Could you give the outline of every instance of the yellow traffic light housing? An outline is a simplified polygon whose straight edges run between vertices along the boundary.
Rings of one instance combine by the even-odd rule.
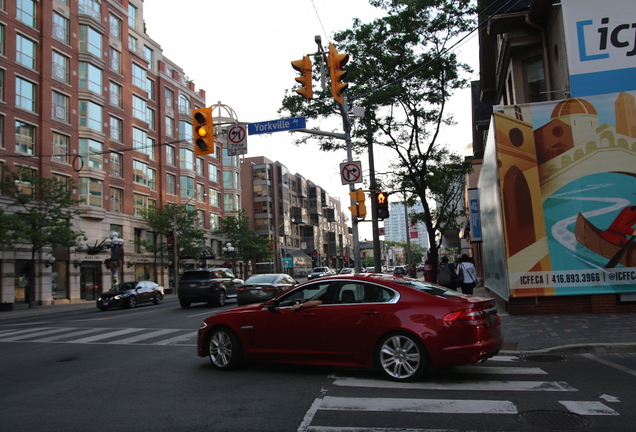
[[[346,64],[349,58],[349,54],[340,54],[332,43],[329,44],[328,66],[330,75],[332,95],[335,100],[341,104],[344,104],[344,91],[348,85],[347,83],[343,83],[342,79],[347,75],[347,71],[341,70]]]
[[[365,218],[367,211],[366,206],[364,202],[367,197],[362,189],[358,189],[349,193],[352,201],[356,202],[356,204],[348,207],[351,212],[353,216],[360,218]]]
[[[313,98],[312,75],[312,62],[309,56],[305,56],[300,60],[292,61],[291,63],[293,68],[302,74],[294,79],[302,85],[301,89],[294,90],[308,100]]]
[[[384,192],[375,192],[375,202],[377,218],[380,219],[384,219],[389,218],[389,209],[388,194]]]
[[[214,126],[212,114],[212,107],[191,110],[192,111],[193,131],[193,139],[195,147],[195,154],[198,156],[212,154],[214,153],[215,142],[214,135]]]

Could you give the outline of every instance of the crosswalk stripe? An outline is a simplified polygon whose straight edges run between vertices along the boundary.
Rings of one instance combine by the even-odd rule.
[[[43,336],[49,334],[64,332],[70,330],[67,328],[54,328],[46,330],[38,329],[37,333],[31,332],[28,334],[21,334],[16,336],[0,339],[0,342],[8,342],[19,341],[36,337]],[[19,331],[14,334],[20,333],[24,333]]]
[[[126,344],[133,343],[149,339],[167,334],[168,334],[180,331],[177,329],[163,329],[152,332],[146,333],[128,338],[109,342],[109,344]]]
[[[477,382],[471,381],[454,381],[448,382],[444,381],[436,382],[400,382],[353,378],[346,377],[336,379],[333,384],[337,386],[393,389],[430,390],[463,390],[470,391],[474,390],[481,391],[560,391],[569,392],[577,390],[564,382],[548,381],[481,381]]]
[[[582,415],[620,415],[618,413],[604,404],[600,402],[596,401],[558,401],[563,405],[571,412]]]
[[[469,365],[457,368],[457,372],[462,373],[491,374],[501,374],[506,375],[510,374],[521,375],[532,375],[547,374],[547,372],[540,368],[536,367],[497,367]]]
[[[196,341],[197,330],[193,332],[188,333],[178,336],[165,340],[156,342],[152,345],[163,345],[176,344],[179,342],[191,339],[194,337]]]
[[[128,328],[126,329],[122,329],[118,331],[111,332],[104,334],[78,339],[73,341],[73,343],[88,343],[95,342],[101,340],[106,339],[125,334],[142,331],[145,329],[133,328]]]
[[[99,328],[93,328],[89,329],[86,329],[68,333],[60,334],[46,338],[42,338],[33,340],[30,342],[51,342],[78,336],[86,334],[94,333],[103,330]]]
[[[372,398],[338,397],[325,396],[320,405],[320,410],[365,411],[378,411],[424,413],[485,414],[517,414],[516,406],[511,402],[503,400],[460,400],[438,399],[413,399],[391,398]]]

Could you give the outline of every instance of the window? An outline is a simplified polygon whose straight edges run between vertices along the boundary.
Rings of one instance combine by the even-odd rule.
[[[80,138],[78,142],[79,152],[79,156],[81,156],[84,166],[91,168],[98,169],[102,170],[102,158],[103,144],[99,142],[92,139],[86,138]]]
[[[205,212],[206,211],[198,209],[200,210],[196,210],[197,214],[195,221],[195,226],[202,228],[204,228],[205,224]]]
[[[133,104],[133,108],[132,112],[134,117],[143,121],[146,121],[147,105],[145,100],[133,94],[132,100]]]
[[[82,127],[87,127],[98,132],[102,132],[102,107],[94,102],[85,100],[79,100],[79,125]]]
[[[52,132],[53,146],[53,152],[52,159],[60,162],[69,163],[69,147],[70,139],[68,136],[60,134],[56,132]]]
[[[114,177],[123,178],[123,155],[119,153],[110,152],[110,175]]]
[[[79,180],[79,188],[80,192],[79,199],[81,205],[87,205],[93,207],[102,207],[103,182],[97,179],[80,177]]]
[[[170,166],[175,166],[175,148],[172,146],[168,145],[167,147],[166,145],[166,164]]]
[[[209,187],[208,192],[209,205],[217,207],[219,206],[219,201],[218,192],[216,189],[210,188]]]
[[[35,127],[17,120],[15,123],[15,131],[16,135],[15,140],[15,151],[18,152],[25,153],[30,155],[34,155],[35,141]]]
[[[154,87],[154,82],[152,79],[148,78],[146,84],[146,90],[148,93],[148,99],[151,100],[155,100]]]
[[[166,107],[172,108],[173,107],[174,99],[174,93],[171,89],[167,88],[165,88],[165,103]]]
[[[194,187],[194,179],[186,176],[181,176],[180,179],[180,196],[194,197],[195,192]]]
[[[179,123],[179,139],[184,141],[191,142],[193,141],[193,128],[192,124],[185,121],[180,120]]]
[[[233,174],[235,174],[231,171],[224,171],[223,174],[223,184],[224,188],[232,188],[234,187],[233,180]]]
[[[36,18],[36,0],[16,0],[16,18],[22,22],[30,26],[35,28]]]
[[[56,91],[52,91],[52,114],[54,119],[60,121],[68,123],[69,121],[69,110],[70,98],[67,96]]]
[[[135,160],[133,163],[133,182],[144,185],[148,185],[148,165],[140,161]]]
[[[169,194],[176,195],[176,176],[168,173],[166,176],[166,192]]]
[[[111,81],[109,82],[110,104],[119,108],[122,108],[122,86]]]
[[[197,158],[196,161],[196,171],[197,175],[202,176],[204,176],[204,163],[205,165],[203,158]]]
[[[147,209],[148,207],[148,197],[144,195],[134,193],[134,212],[135,216],[139,216],[141,215],[141,211]]]
[[[208,178],[209,180],[214,182],[218,182],[217,171],[216,166],[211,163],[208,163]]]
[[[137,8],[131,4],[129,2],[128,7],[128,26],[134,29],[136,28],[137,14]]]
[[[182,114],[188,114],[188,116],[191,112],[190,107],[190,102],[186,96],[184,95],[179,95],[179,113]]]
[[[109,47],[110,61],[110,69],[115,72],[121,74],[122,70],[121,69],[121,53],[113,47]]]
[[[183,169],[194,170],[194,153],[192,150],[186,149],[181,148],[179,151],[180,163],[180,168]]]
[[[19,192],[26,195],[34,195],[34,184],[35,170],[25,167],[19,167],[17,171],[18,177],[16,181],[16,186],[18,184]]]
[[[235,211],[234,199],[234,195],[232,194],[224,194],[224,210],[227,211],[231,212]]]
[[[0,55],[4,55],[5,53],[4,45],[5,37],[5,27],[1,22],[0,24]]]
[[[144,153],[147,153],[147,136],[146,132],[133,126],[133,148]]]
[[[63,16],[53,11],[53,23],[52,29],[53,32],[52,37],[64,43],[69,44],[69,20]]]
[[[220,229],[220,217],[219,215],[214,213],[210,213],[210,225],[209,229],[213,231],[216,231]]]
[[[53,78],[57,80],[65,83],[69,83],[69,58],[63,55],[56,51],[52,51],[52,74]]]
[[[237,164],[236,162],[237,158],[233,156],[229,156],[228,153],[228,149],[223,149],[222,153],[223,155],[223,164],[225,165],[236,166]]]
[[[524,77],[526,81],[526,90],[528,98],[527,102],[539,102],[547,100],[545,76],[543,62],[541,57],[535,57],[537,58],[530,59],[523,62]]]
[[[152,138],[148,137],[147,139],[147,143],[146,147],[145,152],[148,155],[150,159],[154,160],[155,158],[155,140]]]
[[[174,137],[174,119],[170,117],[166,117],[166,135],[170,137]]]
[[[110,198],[111,202],[110,209],[111,211],[121,213],[123,210],[123,190],[116,188],[110,187]]]
[[[131,35],[129,35],[128,42],[128,49],[136,53],[137,51],[138,42],[137,38]]]
[[[119,143],[123,143],[123,120],[112,116],[109,119],[110,132],[109,136],[111,140]]]
[[[80,88],[86,89],[96,94],[101,95],[102,93],[102,70],[89,63],[85,62],[79,62],[79,68],[78,72],[79,76],[79,82]]]
[[[112,14],[110,14],[109,19],[109,23],[110,35],[115,39],[121,41],[122,33],[122,20],[116,16]]]
[[[36,69],[36,46],[35,42],[19,34],[16,37],[16,61],[20,64],[31,69]]]
[[[150,129],[155,131],[155,112],[152,108],[147,108],[146,115],[146,120]]]
[[[102,56],[102,37],[100,33],[99,33],[91,27],[86,25],[79,25],[79,47],[80,51],[87,52],[99,58],[103,57]]]
[[[137,64],[133,63],[132,68],[132,84],[146,91],[147,75],[146,70]]]
[[[36,100],[35,101],[36,89],[36,85],[26,80],[16,76],[16,106],[29,111],[35,112]]]
[[[148,168],[148,187],[152,190],[156,190],[156,170],[151,168]]]
[[[149,67],[151,71],[153,69],[154,55],[153,50],[147,46],[144,46],[144,58],[148,61]]]
[[[100,1],[102,0],[79,0],[79,5],[78,9],[80,14],[87,15],[99,21],[101,20]]]

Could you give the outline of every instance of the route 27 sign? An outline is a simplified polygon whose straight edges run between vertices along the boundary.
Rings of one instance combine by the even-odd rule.
[[[341,163],[340,168],[342,184],[345,185],[350,184],[359,183],[363,182],[361,164],[361,162],[357,161],[353,161],[351,162]]]

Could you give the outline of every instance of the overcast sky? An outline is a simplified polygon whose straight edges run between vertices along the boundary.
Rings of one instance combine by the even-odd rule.
[[[323,46],[327,46],[334,33],[349,28],[356,17],[367,23],[380,14],[377,9],[369,5],[368,0],[237,0],[231,1],[209,0],[144,0],[144,18],[148,35],[162,46],[164,55],[181,67],[197,88],[206,90],[207,105],[213,105],[220,101],[233,109],[241,122],[261,122],[280,118],[278,111],[286,90],[295,84],[294,78],[298,75],[289,62],[316,51],[315,35],[321,35]],[[345,211],[349,204],[349,185],[342,185],[339,164],[347,160],[345,150],[333,153],[320,152],[313,144],[297,147],[293,145],[294,135],[286,131],[272,134],[248,136],[248,157],[263,156],[282,163],[293,173],[298,173],[322,187],[332,196],[340,197]],[[455,96],[451,110],[460,123],[444,132],[444,137],[460,153],[471,140],[470,90],[464,90]],[[478,70],[476,36],[457,50],[463,60]],[[307,127],[342,132],[342,120],[338,116],[321,125],[308,120]],[[384,169],[392,153],[376,148],[374,154],[376,172]],[[371,223],[360,223],[360,240],[371,239]],[[359,157],[368,183],[368,155]]]

